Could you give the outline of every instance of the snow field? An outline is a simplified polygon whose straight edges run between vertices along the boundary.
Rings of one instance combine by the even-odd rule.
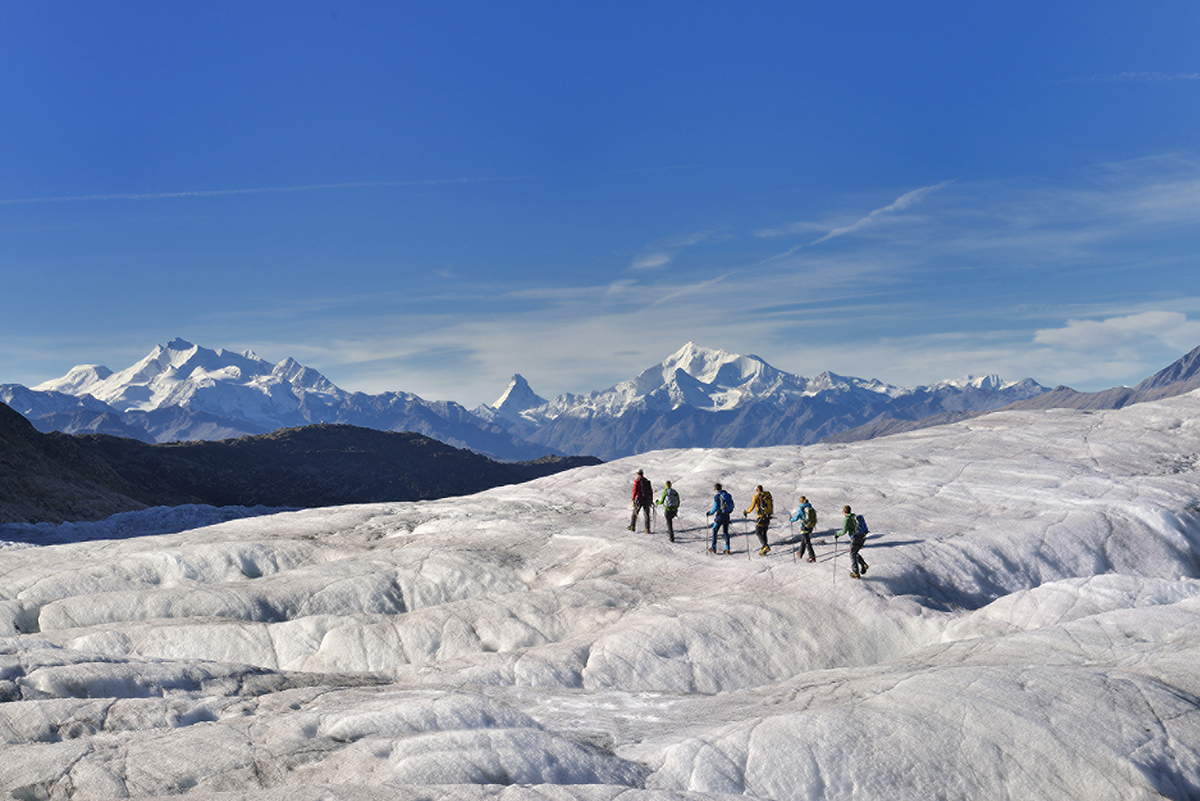
[[[0,741],[12,758],[0,761],[0,788],[16,798],[106,798],[201,794],[207,798],[507,798],[620,799],[749,797],[774,799],[1185,798],[1200,796],[1200,580],[1199,393],[1113,412],[1005,412],[955,425],[850,445],[658,452],[457,499],[286,512],[154,536],[105,538],[0,550]],[[759,558],[751,521],[736,520],[734,556],[708,556],[706,518],[714,481],[722,481],[742,510],[759,482],[774,494],[773,553]],[[630,485],[638,467],[660,488],[669,478],[684,499],[672,545],[660,515],[653,535],[627,531]],[[832,545],[846,503],[870,521],[865,580],[849,579],[846,543]],[[793,560],[788,519],[802,493],[818,510],[817,564]]]

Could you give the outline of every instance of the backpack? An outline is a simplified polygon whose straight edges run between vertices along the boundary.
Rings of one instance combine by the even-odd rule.
[[[678,508],[680,504],[680,499],[677,491],[673,488],[667,488],[664,493],[663,504],[665,509],[669,510]]]
[[[647,479],[643,477],[639,479],[639,490],[638,497],[639,503],[645,506],[649,506],[653,505],[653,492],[651,482]]]
[[[722,490],[719,494],[719,512],[726,515],[731,514],[734,510],[734,503],[732,497],[728,491]]]
[[[759,507],[761,516],[769,517],[773,515],[773,501],[771,493],[764,489],[760,495]]]
[[[817,515],[814,507],[809,504],[806,511],[805,524],[815,526],[817,522]]]
[[[857,529],[856,536],[865,536],[870,532],[864,517],[861,514],[856,516]]]

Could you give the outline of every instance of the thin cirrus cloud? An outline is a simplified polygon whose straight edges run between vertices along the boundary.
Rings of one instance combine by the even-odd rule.
[[[634,270],[651,269],[664,266],[670,263],[673,259],[673,255],[665,252],[659,252],[646,255],[634,260],[629,267]]]
[[[712,231],[700,231],[662,240],[650,246],[653,249],[632,261],[628,268],[632,270],[642,270],[653,269],[665,266],[674,260],[678,251],[694,246],[711,239],[716,232]]]
[[[904,211],[923,201],[927,196],[950,185],[954,181],[944,181],[937,184],[919,188],[906,193],[897,198],[894,202],[886,206],[874,210],[850,225],[835,228],[808,244],[814,245],[856,232],[885,220],[894,213]]]
[[[848,225],[830,228],[829,224],[812,221],[801,221],[788,224],[784,226],[758,229],[753,233],[756,237],[765,239],[808,234],[823,232],[821,236],[806,244],[813,245],[853,233],[883,221],[895,213],[907,210],[924,200],[927,196],[952,184],[952,179],[932,185],[918,188],[900,196],[890,204],[872,211]]]
[[[79,195],[0,199],[0,205],[23,205],[93,201],[124,200],[128,201],[195,198],[277,193],[286,193],[344,189],[429,186],[482,183],[523,180],[523,176],[497,176],[493,177],[472,177],[394,181],[367,181],[268,187],[259,187],[150,193],[122,193]]]

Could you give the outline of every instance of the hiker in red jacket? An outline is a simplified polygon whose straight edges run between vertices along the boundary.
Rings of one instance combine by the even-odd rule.
[[[633,512],[630,525],[628,527],[628,531],[635,531],[639,512],[643,512],[645,519],[645,532],[649,534],[651,530],[650,517],[654,504],[653,491],[650,481],[644,477],[643,472],[640,468],[633,486],[632,497]]]

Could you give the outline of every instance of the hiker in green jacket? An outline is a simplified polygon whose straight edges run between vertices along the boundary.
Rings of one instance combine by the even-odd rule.
[[[851,577],[857,579],[867,572],[868,565],[859,553],[865,541],[866,532],[862,530],[856,517],[852,512],[851,508],[848,504],[843,510],[845,516],[842,529],[836,536],[848,535],[850,537]]]
[[[658,502],[658,504],[663,506],[666,523],[670,542],[674,542],[675,538],[673,528],[673,521],[677,515],[680,504],[680,497],[677,491],[673,489],[671,481],[666,481],[664,489]]]

